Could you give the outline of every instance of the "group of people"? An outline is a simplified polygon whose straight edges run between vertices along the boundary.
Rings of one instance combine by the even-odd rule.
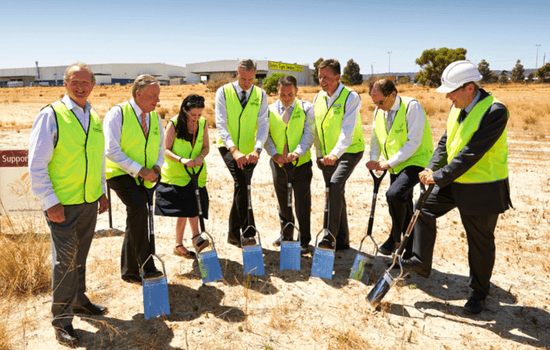
[[[97,215],[107,211],[106,184],[114,190],[127,209],[126,229],[121,254],[121,278],[129,283],[142,283],[142,274],[147,278],[163,275],[149,258],[150,251],[147,228],[147,203],[152,187],[158,182],[154,214],[177,217],[175,254],[192,259],[196,255],[182,244],[187,220],[193,233],[192,241],[198,253],[210,244],[199,236],[197,195],[200,199],[202,216],[207,219],[209,202],[206,187],[206,162],[210,143],[205,119],[200,117],[205,105],[203,96],[191,94],[183,100],[178,115],[171,119],[164,130],[155,109],[160,95],[159,81],[151,75],[139,75],[134,82],[131,100],[110,108],[103,122],[87,100],[95,84],[95,76],[88,65],[77,63],[67,68],[63,79],[67,93],[62,99],[43,108],[37,116],[31,132],[29,163],[33,191],[41,201],[51,233],[52,251],[52,322],[58,342],[70,346],[78,346],[79,339],[72,325],[73,314],[103,315],[107,308],[92,303],[85,295],[86,260],[95,228]],[[495,254],[494,232],[499,214],[510,207],[507,161],[506,128],[509,112],[502,103],[479,86],[481,76],[475,65],[468,61],[456,61],[445,69],[439,91],[453,102],[445,133],[435,149],[426,113],[417,99],[400,95],[390,79],[375,80],[369,87],[369,94],[375,106],[369,156],[366,167],[371,170],[389,170],[390,186],[386,195],[393,228],[378,251],[388,256],[396,251],[413,214],[413,188],[419,183],[436,185],[421,211],[411,239],[403,255],[403,267],[429,278],[436,235],[436,219],[457,206],[460,213],[469,243],[470,295],[463,310],[474,314],[482,311],[489,289]],[[268,106],[266,91],[255,85],[256,63],[251,60],[239,60],[235,81],[218,88],[215,99],[216,126],[219,136],[218,149],[234,181],[234,194],[228,222],[228,243],[239,247],[257,244],[255,230],[249,230],[247,183],[264,147],[269,156],[275,191],[278,200],[281,235],[273,244],[277,247],[284,240],[294,240],[294,217],[287,209],[287,173],[282,166],[292,162],[291,184],[295,194],[296,213],[303,255],[312,251],[310,229],[312,164],[311,148],[314,144],[318,167],[334,167],[329,183],[329,209],[328,231],[318,244],[320,248],[343,250],[350,247],[345,192],[346,182],[363,156],[365,145],[360,116],[361,100],[357,93],[340,82],[341,67],[338,61],[331,59],[319,63],[318,78],[322,89],[311,102],[297,100],[298,85],[295,77],[286,74],[278,82],[278,101]]]

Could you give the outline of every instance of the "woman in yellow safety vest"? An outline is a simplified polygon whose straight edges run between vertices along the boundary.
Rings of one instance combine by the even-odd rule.
[[[195,172],[199,171],[204,162],[204,158],[209,152],[208,130],[205,119],[201,117],[204,106],[204,97],[195,94],[191,94],[184,99],[181,105],[179,114],[171,119],[168,123],[165,132],[165,156],[166,160],[162,167],[162,178],[157,190],[155,210],[155,215],[177,217],[176,230],[176,246],[174,250],[174,254],[190,259],[194,258],[196,254],[186,249],[183,243],[183,237],[188,217],[193,235],[194,242],[197,246],[199,252],[208,246],[208,241],[203,240],[199,237],[198,216],[198,211],[193,182],[184,167],[192,168]],[[204,164],[198,182],[203,217],[208,218],[209,199],[206,187],[206,164]]]

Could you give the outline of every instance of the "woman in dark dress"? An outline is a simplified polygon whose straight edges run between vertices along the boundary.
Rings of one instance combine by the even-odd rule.
[[[173,253],[189,259],[195,258],[195,254],[186,248],[183,244],[183,236],[187,221],[189,222],[193,236],[193,241],[199,252],[208,246],[209,242],[199,238],[198,211],[193,182],[184,167],[194,168],[195,173],[203,165],[205,156],[209,153],[209,147],[208,130],[205,119],[200,117],[204,107],[204,97],[193,94],[186,97],[181,105],[179,114],[171,119],[167,125],[165,132],[165,156],[166,160],[162,167],[162,179],[157,189],[155,211],[156,215],[177,217],[176,232],[176,246]],[[201,205],[204,219],[208,217],[209,202],[206,187],[206,165],[205,163],[199,177],[199,192],[201,200]]]

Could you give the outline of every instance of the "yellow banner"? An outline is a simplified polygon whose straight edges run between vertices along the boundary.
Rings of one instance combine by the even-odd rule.
[[[274,70],[281,70],[299,72],[303,72],[303,66],[301,65],[283,63],[270,61],[269,64],[269,69]]]

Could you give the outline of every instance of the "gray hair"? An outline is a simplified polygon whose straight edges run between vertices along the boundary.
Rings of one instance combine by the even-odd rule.
[[[91,74],[91,79],[92,83],[96,82],[95,76],[93,72],[90,67],[86,64],[81,62],[77,62],[68,67],[65,71],[63,77],[64,82],[67,83],[69,78],[69,76],[72,70],[77,67],[81,69],[86,70]]]
[[[240,68],[242,68],[246,70],[246,71],[257,70],[257,64],[255,60],[247,59],[242,59],[244,60],[240,60],[237,65],[237,70]]]
[[[138,76],[135,80],[133,84],[132,93],[132,95],[135,99],[137,91],[141,91],[145,90],[146,86],[150,84],[159,84],[158,80],[153,76],[148,74],[143,74]]]

